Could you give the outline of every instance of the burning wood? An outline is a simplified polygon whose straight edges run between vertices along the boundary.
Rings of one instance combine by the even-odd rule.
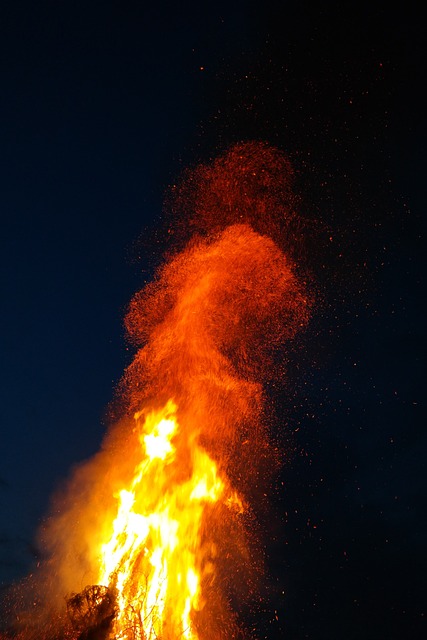
[[[79,640],[86,640],[107,637],[111,623],[116,613],[116,609],[115,598],[109,589],[95,584],[94,586],[86,587],[81,593],[72,595],[67,601],[67,612],[73,628],[78,634]]]

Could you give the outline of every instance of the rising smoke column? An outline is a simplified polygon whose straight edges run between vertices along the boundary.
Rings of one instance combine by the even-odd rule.
[[[204,451],[216,466],[227,490],[238,499],[206,506],[195,553],[201,572],[202,604],[191,615],[195,636],[203,640],[237,637],[238,627],[230,602],[241,597],[252,597],[256,588],[256,574],[260,569],[254,537],[252,501],[258,490],[267,485],[272,470],[277,469],[280,459],[269,438],[264,384],[274,372],[273,355],[307,323],[310,303],[287,250],[297,227],[291,186],[292,170],[283,153],[263,143],[238,144],[213,161],[187,171],[178,185],[173,186],[165,203],[172,214],[170,232],[177,242],[151,282],[131,300],[125,320],[126,332],[137,351],[119,386],[119,416],[107,434],[100,453],[76,470],[65,491],[55,499],[52,514],[40,537],[49,559],[22,592],[36,602],[36,616],[21,614],[24,625],[21,638],[45,638],[51,640],[63,634],[77,639],[64,609],[65,598],[99,582],[100,549],[109,538],[117,510],[117,493],[130,486],[141,459],[141,435],[135,425],[134,415],[149,416],[174,402],[179,429],[173,439],[174,461],[166,466],[167,486],[184,486],[194,467],[194,449]],[[147,493],[153,488],[140,484],[140,491]],[[209,564],[209,576],[204,576],[202,568]],[[177,637],[164,631],[167,640]]]

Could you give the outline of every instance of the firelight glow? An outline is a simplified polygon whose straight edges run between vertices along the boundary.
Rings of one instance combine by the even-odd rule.
[[[101,546],[101,564],[98,583],[115,591],[118,610],[114,622],[114,637],[118,640],[153,640],[160,637],[165,639],[182,637],[188,640],[199,640],[192,621],[192,612],[203,608],[200,586],[205,578],[214,579],[213,563],[205,562],[201,529],[204,508],[207,503],[223,500],[232,508],[236,504],[242,509],[241,500],[228,489],[228,482],[219,477],[216,464],[203,449],[196,446],[191,452],[191,465],[182,481],[173,483],[173,477],[182,457],[172,440],[180,429],[175,415],[177,406],[170,400],[162,410],[149,413],[144,420],[143,412],[136,412],[135,419],[141,444],[145,445],[142,462],[137,466],[130,486],[119,491],[117,516],[112,524],[112,536]]]
[[[65,492],[60,494],[41,537],[47,560],[32,580],[28,609],[19,609],[18,640],[98,639],[109,640],[224,640],[245,638],[244,623],[236,611],[236,603],[259,603],[259,583],[263,570],[262,552],[256,531],[256,500],[265,497],[281,461],[269,433],[271,413],[266,401],[264,382],[278,379],[285,369],[280,351],[280,368],[275,365],[279,351],[309,321],[310,305],[302,278],[286,249],[294,241],[295,227],[288,233],[293,217],[292,170],[285,154],[261,142],[237,144],[213,162],[196,167],[172,188],[172,208],[179,233],[180,211],[189,235],[176,252],[171,251],[150,282],[130,300],[124,321],[129,341],[136,350],[117,388],[118,405],[99,453],[76,469]]]

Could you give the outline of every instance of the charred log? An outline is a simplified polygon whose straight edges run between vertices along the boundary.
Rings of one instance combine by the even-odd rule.
[[[87,586],[81,593],[73,594],[67,601],[67,613],[74,630],[79,633],[78,640],[105,640],[108,636],[110,626],[114,618],[116,611],[114,594],[106,587],[99,585]]]

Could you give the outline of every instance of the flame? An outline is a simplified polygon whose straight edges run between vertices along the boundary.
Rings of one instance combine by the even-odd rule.
[[[241,498],[229,489],[227,480],[220,477],[216,464],[202,448],[196,444],[191,448],[191,459],[186,478],[177,483],[173,481],[177,465],[181,465],[180,454],[174,442],[180,430],[176,415],[177,407],[171,399],[162,410],[147,413],[137,412],[134,417],[141,449],[142,461],[135,468],[133,478],[129,486],[120,490],[116,496],[118,501],[117,514],[112,524],[111,538],[101,545],[99,583],[115,590],[118,609],[114,624],[114,635],[117,640],[152,640],[156,638],[195,640],[199,637],[192,620],[193,613],[204,607],[201,589],[204,574],[213,574],[212,563],[204,563],[201,532],[203,515],[207,505],[221,500],[229,506],[238,505],[240,512],[243,508]]]
[[[304,287],[286,248],[292,246],[295,230],[290,188],[291,168],[283,153],[262,143],[239,144],[216,160],[189,173],[173,191],[172,213],[186,212],[187,227],[193,236],[158,269],[152,282],[132,297],[124,323],[137,352],[120,381],[118,410],[99,453],[76,470],[65,491],[54,503],[53,515],[42,530],[42,545],[48,559],[30,585],[27,607],[18,610],[24,640],[90,637],[101,626],[115,640],[222,640],[239,637],[240,624],[232,605],[256,597],[260,563],[254,554],[255,536],[247,525],[255,520],[250,504],[268,492],[269,481],[280,460],[268,434],[264,382],[278,377],[277,352],[308,321],[310,305]],[[180,233],[178,221],[173,232]]]

